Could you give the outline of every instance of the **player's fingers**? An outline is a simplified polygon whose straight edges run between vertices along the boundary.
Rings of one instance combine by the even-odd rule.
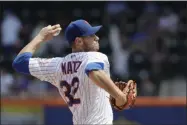
[[[134,90],[134,83],[136,83],[132,80],[129,80],[128,83],[130,86],[131,91],[133,88]]]
[[[134,80],[129,80],[128,83],[132,83],[133,81]]]
[[[54,25],[52,26],[52,30],[54,30],[60,28],[61,28],[59,24]]]
[[[123,93],[127,94],[128,97],[129,90],[129,86],[127,86],[123,89]]]
[[[51,25],[49,25],[45,28],[49,30],[51,29]]]
[[[130,88],[132,82],[129,80],[126,85],[126,87]]]
[[[58,32],[62,30],[61,28],[57,28],[51,31],[53,32],[51,33],[56,34],[54,33]]]
[[[126,85],[124,91],[125,92],[129,93],[130,89],[131,90],[133,82],[132,80],[129,80]]]

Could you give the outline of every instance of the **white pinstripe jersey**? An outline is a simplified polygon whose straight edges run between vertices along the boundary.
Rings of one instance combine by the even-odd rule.
[[[43,81],[47,81],[57,87],[62,97],[68,105],[73,115],[73,123],[76,124],[112,124],[113,119],[113,115],[111,106],[108,99],[109,95],[107,92],[96,85],[89,79],[85,72],[85,69],[88,63],[97,62],[104,64],[104,70],[110,77],[110,68],[107,56],[99,52],[79,52],[77,53],[72,53],[62,58],[57,57],[57,58],[46,59],[38,58],[31,58],[29,62],[29,68],[31,75],[32,75]]]

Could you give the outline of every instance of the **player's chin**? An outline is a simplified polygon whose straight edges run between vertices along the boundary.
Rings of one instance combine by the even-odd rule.
[[[92,46],[92,50],[95,51],[99,51],[99,44],[96,44]]]
[[[99,46],[98,46],[94,48],[95,51],[99,51]]]

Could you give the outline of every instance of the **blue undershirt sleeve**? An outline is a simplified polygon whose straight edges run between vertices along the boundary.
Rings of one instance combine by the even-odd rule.
[[[87,64],[87,65],[85,69],[85,73],[88,75],[90,71],[95,70],[103,70],[104,68],[104,63],[100,62],[94,62]]]
[[[29,61],[32,56],[32,53],[28,52],[24,52],[26,53],[23,53],[17,56],[14,60],[12,64],[12,67],[18,72],[30,75],[29,66]]]

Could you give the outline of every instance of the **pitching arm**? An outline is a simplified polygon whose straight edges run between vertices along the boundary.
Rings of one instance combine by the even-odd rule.
[[[89,72],[89,78],[97,85],[102,88],[106,91],[112,96],[116,99],[116,105],[120,106],[126,103],[127,99],[126,100],[126,95],[117,87],[106,73],[102,70],[93,70]]]
[[[59,66],[59,59],[57,58],[46,59],[38,58],[32,58],[32,56],[36,49],[39,48],[40,43],[45,42],[50,40],[54,37],[56,32],[61,30],[60,25],[56,25],[52,26],[49,25],[49,26],[43,28],[36,37],[21,50],[14,60],[12,64],[12,67],[18,72],[25,74],[31,75],[43,81],[47,81],[51,83],[56,83],[54,82],[55,80],[54,75],[56,72],[56,68],[58,64]]]

